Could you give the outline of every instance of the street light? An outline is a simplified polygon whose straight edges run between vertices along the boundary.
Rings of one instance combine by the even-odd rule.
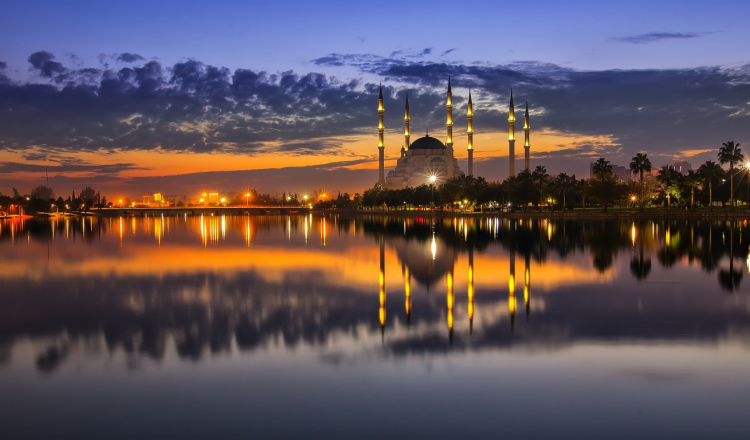
[[[632,205],[631,212],[634,212],[634,204],[635,206],[636,196],[634,195],[632,195],[631,198]]]
[[[249,207],[249,201],[250,193],[248,192],[245,194],[246,198],[246,206]]]

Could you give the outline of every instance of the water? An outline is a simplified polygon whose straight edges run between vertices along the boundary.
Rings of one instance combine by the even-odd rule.
[[[0,436],[4,438],[303,438],[440,438],[499,435],[533,438],[747,438],[750,428],[747,410],[750,399],[750,282],[748,278],[750,231],[746,222],[634,221],[561,221],[541,219],[463,218],[451,219],[313,216],[118,217],[0,222]]]

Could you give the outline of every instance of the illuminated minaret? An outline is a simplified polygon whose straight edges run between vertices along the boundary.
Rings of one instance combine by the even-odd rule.
[[[452,98],[451,81],[449,76],[447,96],[446,107],[447,111],[446,130],[447,128],[446,143],[446,147],[451,150],[451,157],[453,154],[452,127],[453,127],[452,110]],[[452,163],[448,162],[448,173],[447,177],[452,179],[453,175]]]
[[[384,110],[383,101],[382,84],[380,85],[379,96],[378,112],[379,118],[379,128],[378,126],[379,138],[378,146],[379,152],[379,175],[378,182],[381,186],[385,187],[384,160],[384,124],[383,120]]]
[[[405,138],[405,143],[404,147],[405,151],[408,151],[410,144],[410,130],[409,126],[410,122],[409,107],[408,93],[407,92],[405,107],[405,117],[404,115],[405,130],[404,134]]]
[[[515,176],[515,142],[514,127],[515,123],[514,108],[513,94],[511,89],[511,94],[509,108],[509,116],[508,120],[509,124],[509,176]]]
[[[386,295],[385,288],[384,272],[385,266],[385,258],[384,254],[385,248],[385,238],[381,236],[380,243],[380,259],[379,282],[379,320],[381,328],[381,338],[385,337],[384,336],[384,331],[386,315],[385,304]]]
[[[468,156],[468,176],[474,176],[473,165],[473,153],[474,149],[473,144],[473,108],[472,104],[471,91],[469,91],[469,96],[467,112],[468,127],[467,130],[468,146],[467,144]]]
[[[473,257],[473,248],[469,248],[469,260],[468,283],[467,295],[468,297],[468,307],[467,307],[470,326],[470,334],[473,333],[474,302],[474,279],[473,268],[474,264]]]
[[[448,272],[446,281],[447,285],[447,322],[449,333],[449,341],[452,343],[454,321],[453,311],[454,305],[453,280],[453,272]]]
[[[530,129],[529,120],[528,101],[526,101],[526,106],[524,124],[525,144],[524,142],[525,156],[525,170],[530,172]]]

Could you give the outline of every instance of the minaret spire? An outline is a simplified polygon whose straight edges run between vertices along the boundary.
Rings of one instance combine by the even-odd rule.
[[[384,125],[383,118],[384,112],[383,99],[382,82],[379,89],[379,101],[378,105],[379,125],[378,129],[379,137],[378,147],[379,151],[379,172],[378,183],[383,187],[385,187],[384,160]]]
[[[446,146],[451,152],[451,157],[453,149],[452,132],[453,123],[452,114],[452,99],[451,80],[449,74],[448,83],[447,98],[446,105],[447,113],[446,128],[447,132],[446,141]],[[449,161],[447,170],[448,172],[447,178],[451,179],[454,175],[452,165],[452,161]]]
[[[524,119],[524,127],[525,141],[524,145],[525,155],[525,170],[530,172],[530,131],[529,118],[528,101],[526,101],[526,107]]]
[[[404,123],[405,123],[405,133],[404,131],[405,140],[404,151],[408,151],[410,144],[410,119],[409,108],[408,91],[406,95]]]
[[[514,108],[513,93],[511,88],[511,92],[509,108],[509,116],[508,120],[509,124],[509,176],[515,176],[515,142],[514,127],[515,123]]]
[[[469,90],[469,96],[467,112],[467,117],[468,123],[467,134],[468,142],[467,146],[468,160],[468,176],[474,176],[473,161],[473,153],[474,149],[473,144],[473,108],[471,94],[471,90]]]

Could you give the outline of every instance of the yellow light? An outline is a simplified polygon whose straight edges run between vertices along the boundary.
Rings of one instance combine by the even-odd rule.
[[[290,201],[291,200],[291,196],[287,196],[287,201]]]
[[[199,203],[203,203],[204,201],[204,199],[202,198],[198,200],[201,202]]]
[[[303,198],[304,200],[308,200],[308,195],[304,195]]]
[[[437,179],[437,176],[435,175],[430,175],[429,178],[430,183],[435,183]]]
[[[250,193],[246,193],[245,195],[246,197],[250,197]]]
[[[221,203],[225,203],[226,202],[226,198],[222,198],[220,199]]]
[[[636,200],[636,196],[631,196],[631,201],[635,201]]]

